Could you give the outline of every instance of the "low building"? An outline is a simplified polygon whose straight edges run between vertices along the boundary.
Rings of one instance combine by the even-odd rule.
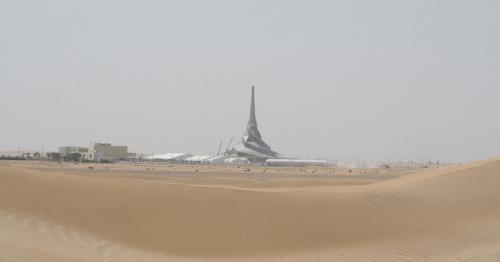
[[[61,155],[62,156],[66,156],[73,153],[79,153],[81,154],[88,153],[89,149],[84,147],[70,146],[61,146],[58,151]]]
[[[249,164],[250,162],[247,158],[237,157],[230,157],[225,159],[225,163],[228,164],[234,165],[239,164],[243,165],[245,164]]]
[[[185,159],[184,160],[185,162],[192,163],[206,163],[210,157],[209,155],[194,155]]]
[[[88,155],[86,159],[99,162],[104,161],[111,161],[126,160],[128,157],[128,146],[114,146],[108,143],[95,143],[92,149],[88,151]]]
[[[294,166],[298,167],[309,166],[325,166],[329,163],[325,160],[318,160],[298,159],[267,159],[265,163],[269,166]]]
[[[224,164],[227,157],[223,155],[217,155],[219,156],[214,156],[207,159],[206,162],[207,162],[211,164]]]
[[[38,160],[46,159],[46,155],[37,151],[29,150],[19,150],[17,151],[0,151],[0,159],[5,160],[29,160],[33,159]]]
[[[173,161],[182,161],[194,155],[187,153],[165,153],[167,154],[162,154],[147,156],[146,159],[149,160],[169,161],[175,162]]]

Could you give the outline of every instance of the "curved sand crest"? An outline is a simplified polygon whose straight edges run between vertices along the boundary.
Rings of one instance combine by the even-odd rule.
[[[214,258],[202,257],[194,258],[178,257],[159,254],[120,245],[84,232],[74,230],[48,220],[36,217],[4,212],[0,212],[0,261],[8,262],[31,261],[51,262],[96,261],[126,261],[130,262],[143,261],[184,261],[188,262],[205,261],[330,261],[372,261],[376,260],[385,261],[419,261],[423,260],[446,261],[497,261],[500,254],[497,246],[476,247],[471,251],[452,250],[453,244],[444,245],[430,238],[411,241],[404,241],[404,244],[387,242],[363,246],[357,246],[341,249],[302,253],[290,253],[278,256],[254,257],[249,256],[241,258]],[[435,245],[454,252],[452,256],[432,256],[426,253]],[[483,241],[480,237],[476,241]]]
[[[144,252],[138,252],[131,249],[121,247],[113,243],[85,233],[73,230],[49,220],[36,217],[18,214],[2,211],[0,214],[0,261],[10,262],[25,261],[46,261],[55,262],[62,261],[66,262],[81,261],[140,261],[137,256],[139,254],[142,259],[148,259],[148,261],[159,261],[158,259],[154,260],[149,260],[155,256]]]
[[[0,172],[0,208],[44,216],[75,229],[88,232],[122,244],[148,249],[170,255],[203,258],[218,257],[263,259],[272,257],[301,258],[307,254],[317,260],[336,258],[342,260],[371,260],[376,257],[387,261],[408,258],[422,260],[451,258],[460,250],[463,258],[492,254],[481,258],[497,257],[500,235],[500,194],[497,188],[500,184],[500,161],[491,161],[446,171],[432,171],[366,186],[314,188],[302,194],[280,188],[282,192],[250,191],[240,188],[224,188],[181,185],[121,178],[66,175],[3,168]]]

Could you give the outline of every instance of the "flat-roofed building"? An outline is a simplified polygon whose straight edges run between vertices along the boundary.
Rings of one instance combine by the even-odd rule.
[[[108,143],[95,143],[93,147],[89,152],[88,158],[91,160],[100,161],[109,161],[126,160],[128,157],[128,147],[126,146],[114,146]]]
[[[211,157],[208,155],[194,155],[185,159],[184,160],[185,162],[192,163],[203,163],[207,162],[207,160]]]
[[[192,154],[186,153],[167,153],[165,154],[160,154],[148,156],[145,158],[148,160],[170,161],[174,162],[175,161],[183,161],[188,158],[193,156]]]
[[[266,164],[270,166],[295,166],[299,167],[308,166],[325,166],[329,163],[325,160],[318,160],[298,159],[266,159]]]
[[[61,155],[64,156],[74,153],[82,153],[80,154],[88,153],[88,148],[83,147],[71,146],[63,146],[58,148],[60,149],[58,150]]]

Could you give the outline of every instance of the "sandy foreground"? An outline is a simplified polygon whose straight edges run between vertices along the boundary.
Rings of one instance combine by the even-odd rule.
[[[86,164],[72,165],[37,162],[0,162],[0,261],[305,261],[500,261],[500,160],[491,160],[464,165],[416,170],[336,170],[325,168],[280,168],[152,165],[96,165]]]

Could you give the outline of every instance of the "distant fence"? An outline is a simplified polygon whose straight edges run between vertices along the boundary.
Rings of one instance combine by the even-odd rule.
[[[0,155],[0,160],[30,160],[26,158],[25,157],[13,156],[6,156],[2,155],[1,157]]]

